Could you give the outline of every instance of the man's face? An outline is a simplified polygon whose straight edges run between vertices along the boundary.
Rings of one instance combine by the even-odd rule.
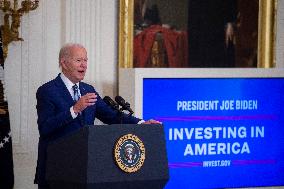
[[[68,79],[74,83],[76,83],[84,79],[85,74],[87,69],[87,62],[88,58],[87,57],[87,53],[85,49],[84,48],[76,47],[72,47],[71,52],[71,56],[68,58],[63,58],[60,60],[61,62],[62,71],[66,76]]]

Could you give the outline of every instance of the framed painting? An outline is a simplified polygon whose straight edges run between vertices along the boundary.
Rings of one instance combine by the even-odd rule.
[[[275,28],[277,0],[265,1],[267,0],[253,0],[249,1],[241,0],[217,0],[211,1],[189,0],[120,0],[119,9],[119,68],[152,67],[163,67],[174,68],[178,67],[187,68],[218,68],[222,67],[241,68],[270,68],[275,66]]]

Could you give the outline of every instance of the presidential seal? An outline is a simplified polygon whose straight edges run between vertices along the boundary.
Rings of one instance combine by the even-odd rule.
[[[117,140],[117,141],[115,145],[114,152],[114,157],[117,164],[120,169],[126,172],[131,173],[138,171],[143,165],[145,158],[145,148],[143,142],[135,135],[131,134],[127,134],[122,136]]]

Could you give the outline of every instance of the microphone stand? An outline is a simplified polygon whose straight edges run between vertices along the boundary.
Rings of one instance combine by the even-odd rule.
[[[120,120],[120,124],[122,124],[123,112],[124,109],[123,108],[119,108],[118,111],[119,118]]]
[[[120,123],[122,124],[123,111],[125,110],[129,112],[128,116],[130,116],[134,113],[132,112],[131,112],[127,109],[128,107],[129,109],[130,105],[131,104],[127,103],[126,104],[127,107],[123,107],[123,105],[118,111],[118,112],[120,119]]]
[[[120,123],[121,125],[123,121],[123,111],[125,110],[129,112],[128,116],[131,116],[134,112],[131,110],[130,105],[127,101],[126,103],[125,101],[122,97],[118,96],[121,98],[117,99],[118,97],[117,95],[116,99],[116,102],[113,101],[109,96],[105,96],[103,99],[103,101],[113,109],[117,111],[119,117]],[[123,102],[123,103],[121,102],[122,100]],[[118,107],[121,106],[121,108]]]

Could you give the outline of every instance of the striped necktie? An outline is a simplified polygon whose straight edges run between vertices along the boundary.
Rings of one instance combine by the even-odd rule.
[[[78,101],[80,97],[79,93],[79,89],[77,85],[76,84],[72,86],[72,87],[74,94],[74,101],[77,102]]]
[[[72,86],[72,87],[74,94],[74,102],[77,102],[78,101],[80,97],[79,90],[78,86],[76,84]],[[83,112],[80,112],[78,116],[79,119],[81,123],[81,127],[82,126],[86,125],[84,124],[85,120],[84,122],[84,116]]]

